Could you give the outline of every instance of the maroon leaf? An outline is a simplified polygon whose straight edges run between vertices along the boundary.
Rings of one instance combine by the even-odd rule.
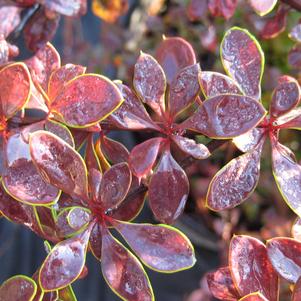
[[[108,284],[116,294],[124,300],[133,301],[137,300],[150,301],[154,299],[152,288],[148,278],[142,266],[135,256],[115,239],[111,235],[107,230],[102,231],[102,242],[101,264],[103,276]]]
[[[297,239],[295,240],[300,240],[301,242],[301,219],[298,217],[295,221],[293,225],[291,230],[293,238]]]
[[[292,297],[292,301],[297,301],[301,299],[301,279],[300,277],[296,284],[293,291]]]
[[[20,16],[21,12],[21,8],[20,8],[16,6],[2,6],[4,7],[0,7],[0,19],[2,20],[0,26],[0,34],[3,38],[7,38],[11,32],[13,32],[19,24],[21,19]]]
[[[102,238],[101,227],[97,222],[92,229],[89,241],[89,247],[92,253],[97,260],[101,260],[102,241]]]
[[[110,210],[116,208],[124,199],[129,191],[132,179],[131,172],[127,163],[123,162],[112,166],[109,170],[104,173],[101,183],[100,188],[100,193],[99,195],[103,210]]]
[[[85,200],[88,198],[87,175],[87,170],[84,162],[80,155],[65,142],[56,136],[48,132],[42,131],[37,131],[31,135],[30,142],[30,152],[32,159],[41,175],[49,182],[66,193],[72,196],[76,196]]]
[[[277,118],[274,122],[275,125],[279,126],[280,130],[281,128],[292,129],[301,129],[301,108],[299,107],[295,109],[294,109],[283,115]]]
[[[208,99],[202,104],[192,116],[181,124],[182,129],[187,128],[201,133],[212,138],[222,139],[235,137],[245,133],[260,123],[266,112],[262,105],[250,97],[237,95],[220,95]]]
[[[277,237],[267,241],[267,248],[269,259],[277,273],[282,277],[288,281],[292,283],[296,283],[301,275],[301,256],[300,258],[301,250],[301,242],[297,240],[288,238]]]
[[[185,173],[171,155],[170,151],[166,150],[163,154],[159,163],[149,183],[149,199],[151,208],[156,218],[160,221],[169,224],[173,223],[181,214],[183,212],[189,192],[189,182]]]
[[[152,138],[134,147],[131,152],[129,158],[129,164],[130,168],[134,175],[135,175],[139,178],[140,178],[148,174],[153,167],[154,164],[157,158],[160,148],[161,144],[164,140],[161,138]]]
[[[176,76],[183,68],[187,67],[196,63],[196,59],[194,51],[191,45],[185,40],[179,37],[174,37],[168,38],[164,37],[158,48],[156,53],[156,57],[158,61],[162,67],[165,73],[168,85],[170,84]]]
[[[68,212],[67,219],[68,223],[71,228],[77,231],[88,225],[88,224],[91,220],[91,213],[88,209],[80,207],[74,207]]]
[[[30,278],[26,276],[22,275],[19,275],[12,277],[4,282],[1,286],[0,289],[0,297],[1,301],[31,301],[34,297],[36,293],[37,289],[37,286],[35,282]]]
[[[102,151],[105,156],[110,162],[112,165],[123,162],[127,162],[129,157],[129,153],[125,146],[122,144],[105,136],[102,136],[100,146]]]
[[[198,82],[198,78],[200,71],[199,64],[195,64],[185,68],[181,70],[173,80],[170,85],[169,96],[169,111],[172,116],[176,115],[180,113],[192,104],[198,95],[200,90],[200,87]]]
[[[291,49],[288,55],[288,61],[291,66],[295,68],[300,69],[301,67],[301,46],[299,45],[297,45]]]
[[[262,139],[266,132],[266,129],[258,127],[256,127],[244,134],[233,139],[233,142],[238,149],[243,152],[248,152],[253,150],[258,144],[261,139]]]
[[[279,83],[273,93],[272,101],[270,107],[270,112],[273,117],[277,117],[286,113],[294,108],[298,105],[300,98],[301,93],[300,88],[298,82],[293,78],[288,76],[284,76],[279,79]]]
[[[216,17],[220,16],[225,18],[226,19],[230,19],[234,14],[237,6],[238,0],[208,0],[208,7],[211,14]]]
[[[269,301],[268,299],[264,297],[261,293],[257,292],[258,293],[252,293],[243,297],[244,298],[239,299],[239,301]]]
[[[277,0],[249,0],[250,4],[253,8],[258,15],[263,16],[269,13],[275,6],[277,2]]]
[[[232,160],[215,175],[210,184],[207,195],[206,203],[209,208],[213,210],[218,211],[233,208],[240,204],[252,194],[256,187],[259,179],[260,171],[260,157],[264,141],[263,139],[255,149]]]
[[[92,223],[90,227],[83,232],[67,240],[62,241],[55,246],[48,255],[43,264],[40,270],[39,277],[40,284],[43,290],[47,291],[52,290],[60,289],[70,284],[77,279],[80,275],[84,267],[87,248],[91,231]]]
[[[161,115],[165,108],[165,100],[166,80],[165,75],[163,70],[159,64],[152,56],[147,54],[141,53],[140,56],[135,65],[134,76],[133,83],[136,91],[142,100],[144,102],[150,106],[157,114]]]
[[[199,73],[199,79],[201,88],[203,93],[206,98],[210,98],[221,94],[242,94],[239,87],[235,81],[231,78],[222,74],[217,72],[203,71]]]
[[[229,258],[229,263],[233,280],[237,289],[241,296],[243,296],[255,292],[261,292],[269,301],[278,301],[278,292],[279,288],[277,275],[268,259],[267,250],[264,244],[263,244],[257,239],[247,236],[235,236],[231,239]]]
[[[43,5],[48,9],[52,11],[54,11],[60,14],[68,16],[76,16],[82,13],[81,12],[81,11],[84,0],[73,0],[69,1],[59,0],[52,1],[54,0],[40,0],[36,1]]]
[[[207,274],[207,280],[208,286],[211,292],[215,298],[223,300],[232,301],[237,301],[240,297],[234,284],[232,279],[231,274],[229,267],[223,267],[216,270],[218,271],[212,272]]]
[[[117,85],[124,99],[123,104],[114,112],[109,116],[107,120],[115,126],[122,129],[135,130],[149,129],[158,130],[158,126],[153,122],[145,109],[143,105],[134,92],[124,84],[118,84]]]
[[[301,23],[300,23],[296,25],[292,28],[292,29],[289,35],[289,37],[295,41],[295,42],[300,43],[301,43]]]
[[[260,86],[264,65],[264,55],[259,44],[251,34],[246,30],[234,27],[227,31],[223,39],[221,46],[221,56],[222,62],[226,71],[239,85],[244,93],[248,96],[252,97],[257,100],[260,100],[261,96],[261,90]]]
[[[192,139],[180,136],[174,135],[172,137],[173,140],[180,149],[187,154],[197,159],[205,159],[209,157],[210,156],[210,152],[207,147],[203,144],[199,144],[197,143]]]
[[[57,119],[72,127],[87,127],[96,124],[106,117],[121,105],[122,101],[122,95],[114,84],[108,79],[99,75],[89,74],[85,74],[74,79],[68,82],[62,89],[51,105],[51,110]]]
[[[187,269],[193,266],[195,262],[195,259],[193,247],[187,237],[177,229],[169,226],[163,225],[139,224],[120,222],[114,222],[114,227],[119,231],[131,248],[146,266],[157,271],[169,273]]]

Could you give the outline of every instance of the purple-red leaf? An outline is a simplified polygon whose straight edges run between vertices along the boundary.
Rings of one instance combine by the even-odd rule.
[[[156,218],[160,221],[169,224],[173,223],[181,214],[183,212],[189,192],[189,181],[184,171],[171,155],[170,151],[166,150],[162,155],[161,159],[149,183],[149,200],[151,208]]]
[[[187,237],[177,229],[169,226],[163,225],[140,224],[120,222],[114,222],[114,226],[121,234],[140,260],[148,267],[157,271],[169,273],[187,269],[193,266],[195,262],[195,259],[193,247]]]
[[[289,35],[289,37],[295,41],[295,42],[300,43],[301,43],[301,23],[300,23],[296,25],[292,28],[292,29]]]
[[[146,301],[153,301],[154,299],[152,288],[148,278],[142,266],[135,256],[114,238],[111,235],[106,229],[101,232],[103,236],[102,240],[101,265],[103,275],[106,281],[113,291],[115,293],[124,300],[131,301],[141,300]]]
[[[301,67],[301,45],[297,45],[291,49],[288,55],[288,61],[291,66],[295,68],[300,69]]]
[[[55,246],[48,255],[43,264],[40,270],[39,276],[40,284],[43,290],[48,291],[53,290],[60,289],[70,284],[77,279],[80,275],[84,267],[88,243],[91,230],[91,226],[83,232],[67,240],[62,241]]]
[[[257,239],[247,236],[235,236],[231,239],[229,258],[229,265],[231,270],[231,274],[236,287],[241,296],[243,296],[255,292],[260,292],[270,301],[278,301],[278,292],[279,288],[277,275],[269,261],[265,245]]]
[[[87,170],[84,162],[80,155],[64,141],[51,133],[43,131],[37,131],[31,135],[30,142],[30,152],[32,159],[41,175],[50,183],[71,196],[76,196],[85,200],[86,200],[88,195]]]
[[[134,175],[140,178],[148,174],[153,167],[154,164],[157,158],[160,148],[161,144],[164,140],[161,138],[152,138],[134,147],[131,152],[129,158],[129,164],[130,168]]]
[[[298,217],[295,221],[293,225],[291,231],[293,239],[294,238],[301,241],[301,219]]]
[[[166,80],[164,72],[162,68],[156,60],[152,56],[147,54],[141,53],[135,65],[134,76],[133,83],[136,91],[142,100],[144,102],[152,108],[157,114],[161,115],[165,109],[165,100]]]
[[[264,297],[261,293],[257,292],[256,293],[252,293],[243,297],[244,298],[239,299],[239,301],[269,301],[268,299]]]
[[[264,66],[264,55],[259,44],[251,34],[246,30],[235,27],[227,31],[223,39],[221,46],[221,56],[222,62],[226,71],[238,84],[246,95],[252,97],[257,100],[260,100],[261,96],[261,89],[260,85]]]
[[[206,203],[209,208],[216,211],[219,211],[232,208],[240,204],[252,194],[256,187],[259,179],[260,171],[260,158],[264,140],[262,140],[258,146],[252,151],[233,159],[215,175],[210,184],[207,195]]]
[[[258,15],[263,16],[269,13],[275,6],[277,2],[277,0],[249,0],[250,4],[255,11]]]
[[[207,279],[208,286],[213,296],[218,299],[222,300],[233,301],[237,301],[240,297],[234,284],[232,278],[231,273],[229,267],[223,267],[221,268],[220,268],[214,272],[208,273],[206,277]]]
[[[196,63],[196,59],[194,51],[191,45],[185,40],[179,37],[174,37],[168,38],[164,37],[157,50],[156,54],[156,58],[162,67],[165,73],[166,77],[167,83],[170,84],[176,76],[183,68],[187,67]]]
[[[52,11],[54,11],[60,14],[68,16],[76,16],[80,14],[81,14],[84,0],[73,0],[69,1],[61,0],[54,0],[56,1],[50,0],[38,0],[37,2],[43,5],[48,9]]]
[[[263,106],[254,99],[247,96],[233,95],[225,95],[227,94],[213,97],[206,100],[197,110],[192,116],[181,124],[182,129],[187,128],[201,133],[211,138],[216,138],[221,139],[232,138],[243,134],[250,130],[260,123],[266,112]]]
[[[230,19],[234,14],[237,6],[238,0],[208,0],[208,7],[211,14],[216,17],[220,16],[225,18],[226,19]]]
[[[269,259],[277,273],[282,277],[288,281],[292,283],[296,283],[301,275],[301,242],[291,238],[277,237],[267,241],[267,248]]]
[[[102,239],[101,226],[98,224],[100,223],[95,223],[94,227],[92,229],[89,241],[89,247],[92,253],[97,260],[101,260],[102,241]]]
[[[19,24],[21,20],[20,16],[21,14],[21,8],[16,6],[4,6],[0,8],[0,19],[2,20],[0,26],[0,34],[3,38],[7,38],[11,32],[13,32]]]

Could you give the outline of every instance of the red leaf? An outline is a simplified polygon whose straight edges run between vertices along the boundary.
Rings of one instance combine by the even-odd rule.
[[[0,297],[1,301],[31,301],[34,297],[36,293],[37,289],[37,286],[35,282],[30,278],[26,276],[22,275],[19,275],[12,277],[7,280],[1,285],[0,290]]]
[[[86,254],[89,238],[91,231],[91,226],[83,232],[67,240],[62,241],[55,246],[48,255],[43,264],[40,270],[39,277],[40,282],[42,289],[46,291],[60,289],[70,284],[76,280],[80,275],[84,267]]]
[[[300,130],[301,128],[301,108],[299,107],[295,109],[294,109],[283,115],[277,118],[274,123],[276,125],[280,127],[278,128],[295,129]]]
[[[60,14],[68,16],[77,16],[81,14],[82,10],[85,0],[73,0],[69,1],[61,0],[54,0],[56,1],[50,0],[40,0],[36,1],[43,5],[48,9],[51,11],[54,11]]]
[[[239,299],[239,301],[269,301],[268,299],[264,297],[261,293],[257,292],[258,293],[252,293],[243,297],[244,298]]]
[[[115,85],[108,79],[99,75],[89,74],[85,74],[74,79],[68,82],[62,89],[51,105],[51,111],[59,120],[71,127],[87,127],[96,124],[105,118],[120,106],[123,100],[121,94]]]
[[[226,19],[230,19],[234,14],[237,6],[238,0],[208,0],[208,6],[209,10],[214,17],[216,17],[220,16],[225,18]]]
[[[130,168],[134,175],[135,175],[139,178],[140,178],[146,175],[150,172],[154,165],[158,155],[161,145],[162,141],[163,143],[163,138],[152,138],[134,147],[131,152],[129,158],[129,164]]]
[[[92,229],[89,241],[89,247],[92,253],[96,259],[100,261],[101,259],[102,242],[102,238],[101,227],[97,222]]]
[[[107,283],[116,294],[124,300],[133,301],[139,300],[148,301],[154,300],[153,292],[148,278],[142,266],[135,256],[114,238],[111,235],[106,229],[102,233],[103,237],[102,242],[101,266],[103,275]]]
[[[144,102],[148,105],[159,115],[161,115],[165,109],[165,100],[166,80],[165,75],[163,70],[159,64],[152,56],[147,54],[141,53],[135,65],[134,76],[133,83],[136,91],[142,100]]]
[[[196,59],[194,51],[191,45],[185,40],[179,37],[174,37],[168,38],[164,37],[158,48],[156,52],[156,58],[162,67],[165,73],[168,85],[170,84],[176,76],[183,68],[187,67],[196,63]]]
[[[20,16],[21,12],[21,8],[20,8],[16,6],[2,6],[4,7],[0,7],[0,17],[1,21],[0,28],[0,34],[5,40],[9,35],[9,34],[13,32],[19,24],[21,19]]]
[[[207,274],[207,280],[208,286],[211,292],[215,298],[223,300],[232,301],[237,301],[240,297],[236,289],[232,279],[231,274],[229,267],[223,267],[216,270],[218,271],[212,272]]]
[[[300,88],[298,82],[293,78],[288,76],[284,76],[279,79],[278,85],[273,93],[272,100],[270,107],[270,112],[273,117],[277,117],[286,113],[290,111],[295,108],[298,104],[300,99]]]
[[[15,113],[24,107],[29,98],[30,94],[30,75],[28,70],[25,64],[21,63],[14,63],[6,66],[0,72],[0,87],[1,85],[0,96],[1,108],[0,113],[7,119],[11,118]]]
[[[295,221],[293,225],[291,230],[293,238],[297,239],[295,240],[300,240],[301,242],[301,219],[298,217]]]
[[[193,266],[196,260],[193,247],[187,237],[177,229],[169,226],[163,225],[139,224],[120,222],[114,222],[114,226],[121,234],[140,260],[148,267],[157,271],[169,273],[187,269]]]
[[[277,2],[277,0],[249,0],[250,4],[258,15],[263,16],[269,13],[275,6]]]
[[[294,288],[292,296],[292,301],[297,301],[301,300],[301,277],[297,282]]]
[[[252,97],[257,100],[260,100],[261,96],[261,90],[260,85],[264,67],[264,55],[259,44],[251,34],[246,30],[235,27],[227,31],[223,39],[221,46],[221,56],[222,62],[226,71],[239,85],[244,93],[248,96]]]
[[[143,105],[134,92],[124,84],[117,84],[118,87],[124,99],[123,104],[114,112],[109,116],[107,120],[111,123],[118,128],[132,130],[151,129],[156,130],[160,129],[151,119],[149,115],[145,109]]]
[[[221,94],[242,94],[239,87],[235,81],[231,78],[218,72],[202,71],[199,75],[199,79],[201,88],[203,93],[206,98],[210,98]]]
[[[206,205],[211,209],[217,211],[233,208],[240,204],[252,194],[258,183],[260,172],[260,160],[264,139],[263,139],[255,149],[232,160],[226,165],[215,175],[210,184],[207,194]]]
[[[182,151],[191,156],[197,159],[205,159],[209,157],[210,156],[210,152],[207,147],[203,144],[199,144],[197,143],[192,139],[180,136],[174,135],[173,134],[172,139],[175,143]]]
[[[151,208],[156,218],[160,221],[169,224],[173,223],[181,214],[183,212],[189,192],[189,182],[187,176],[183,170],[174,159],[169,151],[165,151],[162,156],[160,161],[149,183],[149,200]]]
[[[290,32],[289,37],[295,41],[295,42],[300,43],[301,43],[301,23],[300,23],[296,25],[295,25]]]
[[[170,85],[169,93],[169,111],[172,117],[180,113],[188,107],[194,102],[200,91],[200,87],[198,82],[198,78],[200,70],[199,64],[194,64],[183,69],[179,72],[173,80]]]
[[[263,138],[266,133],[266,129],[258,127],[252,129],[246,133],[233,139],[233,142],[238,149],[243,152],[247,152],[251,151],[258,145],[259,141]]]
[[[99,201],[101,202],[101,206],[104,211],[113,209],[117,207],[125,198],[130,188],[131,183],[132,179],[131,172],[127,163],[124,162],[114,165],[108,170],[104,174],[101,183],[100,188]]]
[[[277,273],[282,277],[288,281],[292,283],[296,283],[301,275],[301,256],[300,258],[301,250],[301,242],[297,240],[289,238],[277,237],[267,241],[267,248],[269,259]]]
[[[204,19],[207,9],[207,2],[202,0],[190,0],[188,5],[186,9],[187,15],[190,21],[195,22],[193,21],[198,21],[202,20],[203,17]]]
[[[78,197],[84,200],[88,199],[87,174],[87,170],[84,162],[80,155],[65,142],[56,136],[48,132],[42,131],[37,131],[30,136],[30,151],[31,157],[41,175],[49,182],[69,195]]]
[[[229,263],[233,280],[237,289],[241,296],[243,296],[255,292],[260,292],[270,301],[278,301],[278,292],[279,288],[277,275],[268,259],[267,250],[264,244],[263,244],[257,239],[247,236],[235,236],[231,239],[229,258]]]
[[[68,223],[71,228],[77,231],[78,231],[89,224],[88,223],[91,221],[92,216],[90,211],[88,209],[81,207],[72,207],[68,213],[67,218]]]
[[[252,98],[246,96],[234,95],[220,95],[208,99],[202,104],[192,116],[181,124],[181,128],[186,129],[190,129],[201,133],[211,138],[222,139],[235,137],[243,134],[250,130],[260,123],[266,113],[266,112],[262,105]]]

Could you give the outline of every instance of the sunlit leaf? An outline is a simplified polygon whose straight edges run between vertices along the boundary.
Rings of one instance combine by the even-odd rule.
[[[176,220],[180,216],[184,209],[189,191],[189,181],[184,171],[174,159],[169,151],[165,151],[162,155],[161,159],[154,173],[151,178],[149,185],[149,198],[150,206],[155,216],[159,221],[170,224]]]
[[[250,4],[258,15],[263,16],[269,13],[275,6],[277,2],[277,0],[249,0],[249,2]]]
[[[181,124],[182,129],[187,128],[201,133],[211,138],[223,139],[236,137],[247,132],[260,123],[266,113],[266,112],[262,105],[252,98],[246,96],[234,95],[225,95],[227,94],[213,97],[206,100],[196,111],[192,116]]]
[[[37,290],[37,286],[35,282],[30,278],[26,276],[22,275],[18,275],[13,277],[12,277],[7,280],[1,285],[0,290],[0,297],[1,301],[32,301],[35,295]]]
[[[257,146],[259,142],[263,137],[266,132],[266,129],[258,127],[256,127],[244,134],[234,138],[233,142],[238,149],[243,152],[247,152],[251,151]]]
[[[152,138],[134,147],[131,152],[129,158],[129,165],[133,174],[140,178],[148,174],[153,167],[157,158],[160,148],[161,144],[164,140],[161,138]]]
[[[68,16],[76,16],[80,14],[81,12],[84,0],[70,0],[72,1],[58,0],[53,1],[51,0],[39,0],[36,2],[38,2],[43,5],[48,9],[52,11],[54,11],[60,14]]]
[[[124,300],[133,301],[137,300],[150,301],[154,300],[153,292],[148,278],[142,266],[135,256],[115,239],[111,235],[106,229],[101,233],[103,234],[102,243],[101,264],[103,276],[108,284],[115,293]]]
[[[208,286],[211,292],[215,298],[223,300],[232,301],[237,301],[240,297],[236,289],[232,279],[231,274],[229,267],[223,267],[221,268],[220,268],[214,272],[208,273],[206,277],[207,279]]]
[[[225,18],[226,19],[230,19],[234,14],[237,6],[238,0],[209,0],[208,2],[208,6],[209,10],[213,16],[217,17],[220,16]]]
[[[191,45],[185,40],[179,37],[172,37],[168,38],[164,37],[158,48],[156,52],[156,58],[162,67],[165,73],[167,81],[170,84],[175,77],[183,68],[187,67],[196,63],[196,57],[193,49]]]
[[[299,301],[301,298],[301,279],[300,277],[296,284],[293,291],[292,297],[292,301]]]
[[[101,225],[100,227],[99,223],[96,223],[92,229],[89,241],[89,247],[92,253],[97,260],[101,260],[102,241]]]
[[[254,150],[233,159],[218,172],[212,179],[208,190],[206,202],[207,206],[211,209],[217,211],[233,208],[240,204],[252,194],[258,183],[260,172],[260,160],[262,148],[264,140],[263,139]]]
[[[264,55],[259,44],[251,34],[246,30],[235,27],[227,31],[223,39],[221,46],[221,59],[227,73],[238,83],[245,95],[252,97],[257,100],[260,100],[261,96],[261,90],[260,85],[264,67]]]
[[[70,81],[63,87],[61,91],[53,101],[51,105],[51,111],[59,121],[61,121],[67,125],[73,127],[87,127],[96,124],[106,117],[120,106],[123,100],[121,94],[115,85],[108,79],[102,76],[94,74],[87,74],[77,77]]]
[[[21,19],[21,8],[16,6],[2,6],[4,7],[0,7],[0,19],[2,20],[0,26],[0,34],[3,38],[7,38],[11,32],[13,32],[20,23]]]
[[[142,262],[150,268],[157,271],[169,273],[187,269],[193,266],[195,262],[195,259],[193,247],[187,237],[177,229],[169,226],[163,225],[140,224],[120,222],[114,222],[114,227],[119,231],[131,248]]]
[[[43,131],[37,131],[31,135],[30,142],[30,153],[35,165],[40,173],[48,182],[72,196],[76,196],[86,200],[88,196],[87,177],[87,171],[83,160],[79,154],[64,141],[51,133]]]
[[[296,239],[301,241],[301,219],[298,217],[295,221],[293,225],[291,230],[292,234],[292,237]]]
[[[289,37],[295,41],[296,42],[300,43],[301,41],[301,23],[300,23],[296,25],[292,28],[292,29],[289,34]]]
[[[269,301],[268,299],[264,297],[261,293],[257,292],[258,293],[252,293],[243,297],[244,298],[239,299],[239,301]]]
[[[91,221],[91,213],[88,209],[80,207],[74,207],[68,212],[67,219],[68,223],[70,227],[76,230],[82,229],[84,227]]]
[[[269,261],[266,246],[257,239],[247,236],[234,236],[231,241],[229,255],[229,265],[231,270],[231,274],[236,287],[241,296],[244,296],[251,293],[258,292],[262,293],[269,301],[278,301],[278,292],[279,288],[277,275]]]

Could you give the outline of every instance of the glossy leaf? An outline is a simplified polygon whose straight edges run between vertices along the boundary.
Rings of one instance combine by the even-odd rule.
[[[199,73],[199,80],[201,88],[203,93],[206,98],[210,98],[221,94],[242,94],[239,87],[235,81],[231,78],[218,72],[203,71]]]
[[[1,285],[0,290],[0,297],[1,301],[32,301],[35,295],[37,290],[37,286],[35,282],[30,278],[26,276],[21,275],[17,275],[17,276],[12,277],[7,280]]]
[[[8,65],[0,70],[0,84],[1,88],[0,92],[1,110],[1,114],[7,119],[11,118],[15,113],[24,107],[29,98],[30,94],[30,75],[28,70],[25,64],[21,63],[14,63]]]
[[[176,76],[183,68],[187,67],[196,63],[196,57],[193,49],[191,45],[185,40],[179,37],[172,37],[168,38],[164,37],[158,48],[156,52],[156,58],[162,67],[165,73],[166,77],[167,83],[170,84]]]
[[[270,301],[266,298],[262,295],[263,294],[256,292],[258,293],[252,293],[243,297],[244,298],[239,299],[239,301]]]
[[[76,16],[80,14],[81,12],[84,0],[73,0],[69,1],[59,0],[54,1],[50,0],[39,0],[36,2],[38,2],[43,5],[48,9],[52,11],[54,11],[60,14],[68,16]]]
[[[279,83],[273,93],[272,100],[270,107],[270,112],[273,117],[277,117],[284,114],[293,109],[298,105],[300,98],[301,94],[299,85],[297,81],[293,78],[288,76],[284,76],[279,79]]]
[[[129,153],[127,149],[124,145],[117,141],[111,139],[105,136],[104,136],[102,137],[101,138],[101,142],[100,146],[102,151],[105,156],[110,162],[112,165],[123,162],[127,162],[129,157]]]
[[[278,301],[278,279],[277,275],[269,261],[266,246],[257,239],[247,236],[234,236],[231,241],[229,255],[229,265],[231,270],[231,274],[236,287],[241,296],[244,296],[251,293],[258,292],[262,293],[269,301]]]
[[[91,226],[83,232],[67,240],[62,241],[55,246],[48,255],[43,264],[40,270],[39,277],[40,284],[43,290],[47,291],[52,290],[60,289],[70,284],[77,279],[80,275],[84,267],[86,254],[91,228]]]
[[[293,291],[292,297],[292,301],[297,301],[301,299],[301,279],[300,277],[296,284]]]
[[[134,76],[133,82],[135,89],[142,101],[149,105],[154,111],[160,115],[165,108],[165,98],[166,82],[165,75],[163,70],[157,61],[150,55],[143,53],[141,53],[135,65]]]
[[[196,260],[194,254],[193,246],[185,235],[175,228],[169,226],[163,225],[140,224],[120,222],[114,223],[115,228],[119,231],[131,248],[146,266],[157,271],[169,273],[187,269],[193,266]]]
[[[261,96],[261,90],[260,86],[264,65],[264,55],[259,44],[251,34],[246,30],[235,27],[227,31],[223,39],[221,46],[221,60],[226,71],[238,84],[246,95],[252,97],[257,100],[260,100]]]
[[[176,76],[171,83],[169,89],[169,111],[172,116],[176,115],[180,113],[192,104],[198,95],[200,90],[200,87],[198,82],[198,78],[200,71],[199,64],[195,64],[182,69]]]
[[[301,219],[298,217],[295,221],[293,225],[291,230],[292,234],[292,237],[296,239],[296,240],[300,240],[301,242]]]
[[[196,159],[205,159],[209,157],[210,156],[210,152],[208,149],[204,144],[196,143],[195,140],[191,139],[181,136],[174,135],[173,134],[172,139],[175,143],[182,151]]]
[[[208,0],[208,7],[211,14],[215,17],[216,17],[220,16],[226,18],[224,19],[229,19],[234,15],[238,2],[238,0]]]
[[[99,195],[103,210],[108,210],[116,208],[124,199],[130,188],[131,182],[132,181],[131,172],[127,163],[123,163],[115,164],[109,170],[104,173],[101,183],[100,188],[100,193]]]
[[[68,212],[67,219],[68,223],[70,227],[76,230],[78,230],[86,226],[91,220],[91,213],[88,209],[80,207],[74,207]]]
[[[258,15],[263,16],[269,13],[275,6],[277,2],[277,0],[249,0],[250,4],[255,11]]]
[[[107,283],[116,294],[124,300],[133,301],[137,300],[150,301],[154,300],[153,292],[148,278],[142,266],[135,256],[115,239],[111,235],[107,230],[103,231],[101,260],[102,258],[101,266],[103,275]]]
[[[300,23],[296,25],[292,28],[292,29],[289,34],[289,37],[295,41],[296,42],[300,43],[301,41],[301,23]]]
[[[213,97],[206,100],[196,111],[192,116],[181,124],[182,129],[187,128],[201,133],[211,138],[223,139],[236,137],[247,132],[260,123],[266,112],[261,104],[250,97],[237,95],[225,95],[227,94]]]
[[[300,107],[296,107],[298,108],[292,110],[285,114],[277,118],[274,122],[275,125],[279,126],[279,128],[293,129],[297,129],[297,130],[301,129],[301,109]]]
[[[89,241],[89,247],[92,253],[96,259],[100,261],[101,259],[102,242],[102,238],[101,227],[99,224],[100,223],[96,223],[92,229]]]
[[[267,241],[267,248],[269,259],[277,273],[282,277],[288,281],[292,283],[296,283],[301,275],[301,262],[300,258],[301,250],[301,242],[297,240],[289,238],[281,237],[277,237]]]
[[[189,191],[189,182],[187,176],[183,170],[174,159],[169,151],[165,151],[162,156],[160,161],[154,173],[151,178],[149,185],[149,198],[150,206],[155,216],[159,221],[170,224],[176,220],[180,216],[184,209]]]
[[[87,180],[87,170],[83,160],[80,155],[65,142],[56,136],[48,132],[42,131],[37,131],[31,135],[30,142],[30,152],[32,159],[41,175],[50,183],[70,195],[79,197],[85,199],[86,201],[88,193]]]
[[[232,279],[231,274],[229,267],[223,267],[218,269],[218,270],[214,272],[208,273],[206,277],[207,279],[208,286],[211,292],[215,298],[223,300],[232,301],[237,301],[240,297],[236,289]]]
[[[164,140],[161,138],[152,138],[134,147],[131,152],[129,158],[129,164],[130,168],[134,175],[140,178],[148,174],[151,170],[156,161],[160,148],[161,144]]]
[[[301,215],[301,204],[299,196],[301,192],[301,167],[296,161],[292,152],[288,148],[283,145],[279,143],[274,141],[272,144],[272,157],[273,173],[278,187],[283,197],[287,204],[297,215]]]
[[[2,6],[4,7],[0,7],[0,19],[2,20],[0,26],[0,34],[4,37],[2,38],[6,38],[10,35],[9,34],[13,32],[20,23],[21,19],[20,15],[21,13],[21,8],[14,6]]]
[[[73,127],[88,127],[97,123],[106,117],[121,105],[122,101],[122,96],[116,86],[108,79],[99,75],[87,74],[77,77],[70,81],[63,87],[61,91],[53,101],[51,105],[51,110],[55,117],[67,125]]]
[[[217,173],[211,181],[207,194],[206,205],[211,209],[217,211],[233,208],[240,204],[250,196],[256,188],[260,174],[260,160],[263,143],[265,141],[261,141],[259,145],[252,151],[233,159]]]

